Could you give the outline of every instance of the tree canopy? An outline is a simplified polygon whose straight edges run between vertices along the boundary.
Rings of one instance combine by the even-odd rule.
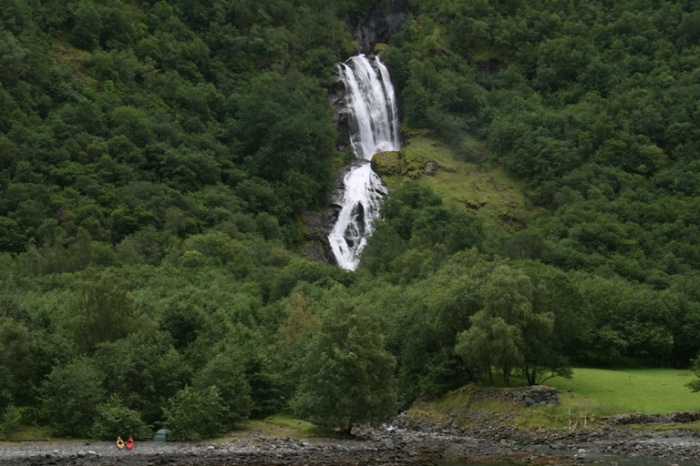
[[[405,143],[427,146],[428,157],[443,149],[466,169],[437,168],[469,182],[488,172],[494,197],[480,204],[464,193],[452,199],[420,169],[406,171],[391,189],[356,272],[347,272],[322,260],[323,225],[338,171],[348,159],[329,96],[336,96],[335,65],[358,51],[351,20],[386,6],[380,0],[144,0],[6,0],[0,10],[0,436],[7,436],[23,425],[48,425],[57,435],[105,437],[169,426],[181,438],[203,438],[231,430],[247,419],[293,408],[306,419],[346,431],[359,422],[378,422],[418,398],[434,397],[467,383],[539,383],[551,374],[566,375],[571,365],[692,367],[700,350],[700,129],[700,16],[691,0],[621,0],[617,2],[410,0],[403,28],[379,48],[397,91]],[[518,194],[518,209],[498,198],[506,188]]]

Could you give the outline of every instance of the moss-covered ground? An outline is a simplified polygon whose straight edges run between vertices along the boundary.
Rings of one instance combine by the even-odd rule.
[[[373,163],[390,190],[398,187],[407,182],[416,182],[430,187],[448,205],[457,205],[473,212],[484,221],[486,227],[503,226],[509,229],[520,228],[527,219],[530,210],[522,187],[503,170],[460,160],[449,146],[426,135],[415,134],[408,137],[405,146],[399,153],[387,153],[375,155]],[[429,161],[438,167],[432,175],[425,174],[425,166]]]

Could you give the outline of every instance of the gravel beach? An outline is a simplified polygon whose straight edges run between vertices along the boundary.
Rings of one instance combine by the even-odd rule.
[[[390,425],[377,429],[366,427],[354,428],[352,437],[315,437],[300,439],[270,435],[257,430],[238,431],[215,443],[137,441],[133,450],[118,449],[115,442],[52,440],[9,443],[0,443],[0,466],[65,466],[100,465],[147,466],[167,465],[174,466],[295,465],[319,466],[402,465],[434,464],[443,461],[474,464],[496,463],[507,464],[623,464],[626,459],[636,459],[633,464],[656,465],[681,465],[700,464],[700,432],[683,427],[700,419],[700,412],[684,412],[660,415],[630,414],[616,416],[577,428],[519,430],[497,416],[474,415],[470,422],[463,424],[448,416],[437,422],[404,413],[396,417]]]
[[[217,444],[180,442],[166,443],[148,441],[138,442],[133,450],[119,450],[113,442],[58,441],[5,443],[0,445],[0,466],[73,466],[92,465],[155,466],[159,465],[182,466],[228,466],[241,464],[274,465],[307,465],[326,466],[434,464],[440,461],[467,462],[471,463],[580,464],[600,463],[601,454],[664,460],[655,464],[700,464],[700,436],[694,433],[675,431],[660,433],[631,432],[617,427],[582,430],[578,432],[554,431],[542,433],[526,433],[508,428],[489,430],[478,433],[442,426],[424,426],[420,429],[393,428],[367,431],[353,439],[327,438],[295,439],[270,437],[255,433],[231,438]],[[611,465],[616,461],[603,461]]]

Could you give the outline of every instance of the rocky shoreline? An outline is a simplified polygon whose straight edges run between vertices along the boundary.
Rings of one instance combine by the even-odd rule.
[[[335,466],[366,465],[400,465],[433,464],[442,461],[477,463],[550,464],[568,464],[615,463],[601,460],[605,455],[614,455],[663,460],[663,464],[699,463],[700,459],[700,435],[687,431],[643,432],[607,425],[601,428],[587,428],[574,431],[523,432],[513,428],[495,427],[477,431],[450,426],[425,424],[419,428],[391,427],[383,429],[358,431],[355,439],[313,438],[303,440],[271,437],[253,433],[240,437],[233,437],[217,444],[183,443],[138,442],[133,451],[118,450],[113,442],[24,442],[0,445],[0,463],[4,466],[81,466],[85,465],[160,466],[229,466],[234,464]]]

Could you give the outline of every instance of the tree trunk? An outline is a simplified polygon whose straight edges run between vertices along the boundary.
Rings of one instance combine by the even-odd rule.
[[[528,366],[524,366],[523,369],[528,385],[535,385],[536,383],[536,366],[532,366],[531,371]]]

